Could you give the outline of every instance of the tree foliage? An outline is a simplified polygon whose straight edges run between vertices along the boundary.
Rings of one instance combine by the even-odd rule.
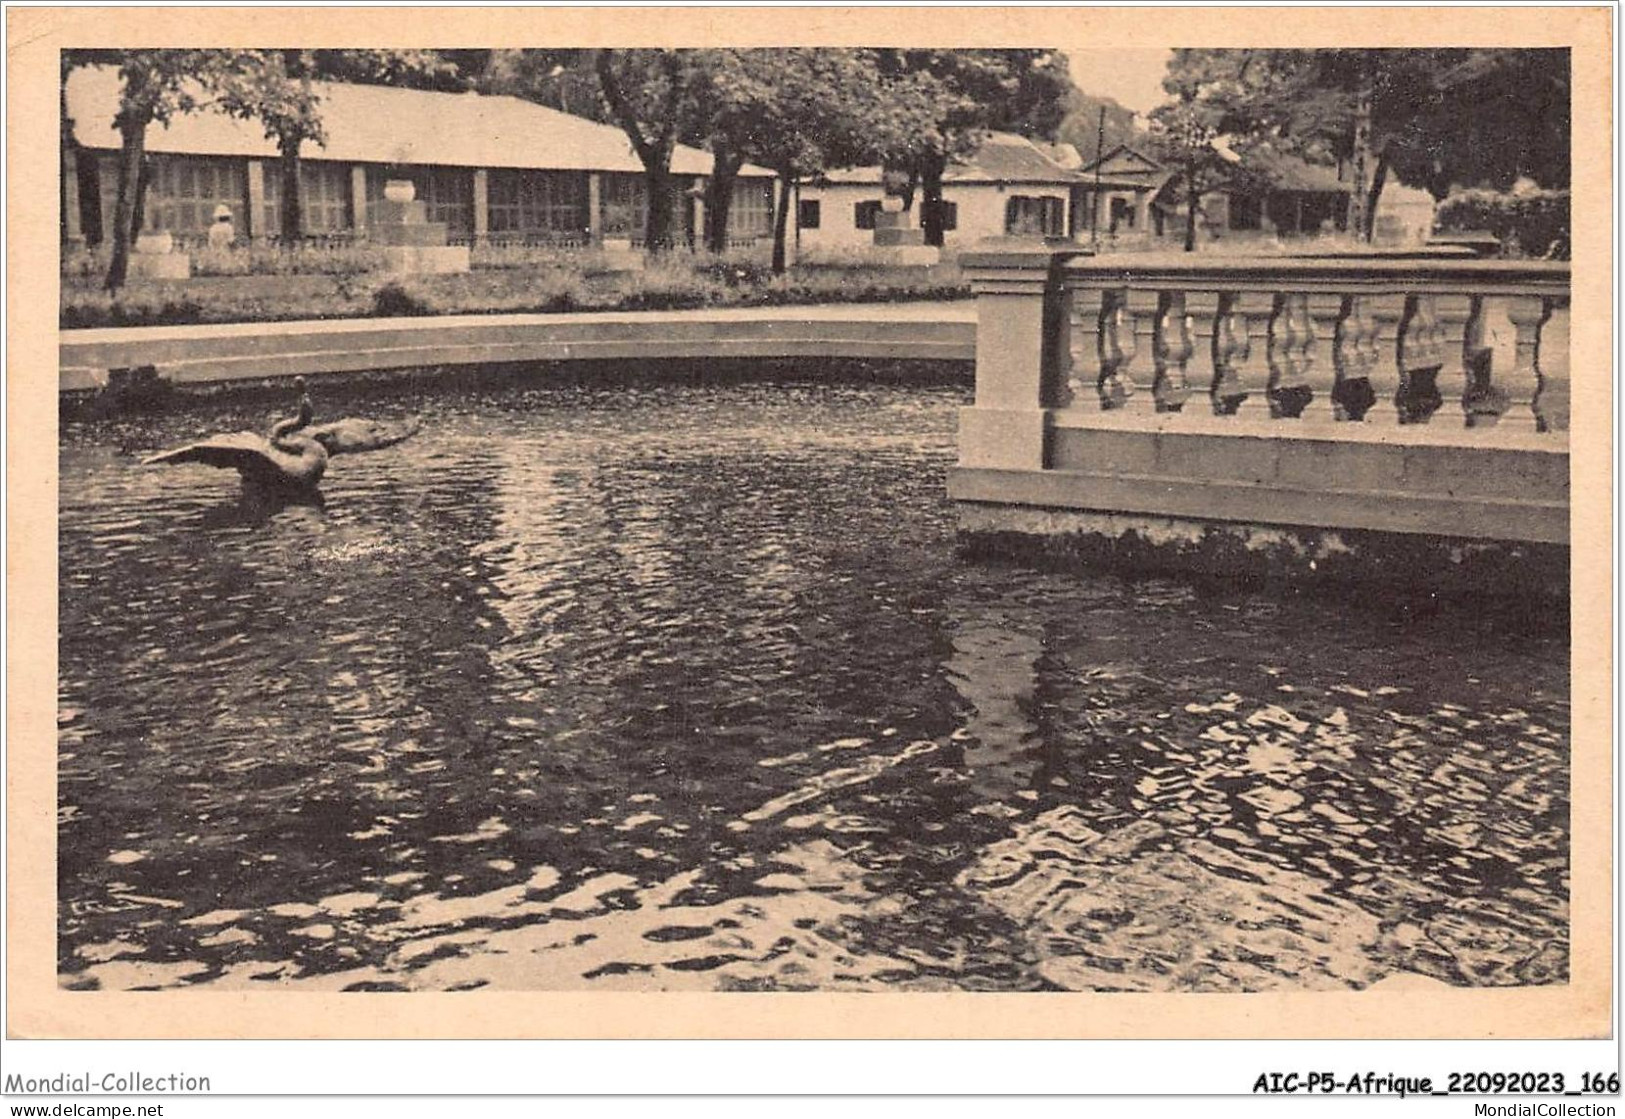
[[[942,245],[942,179],[949,162],[974,152],[985,130],[1011,131],[1032,138],[1052,139],[1065,116],[1066,104],[1073,90],[1065,56],[1058,51],[1037,49],[917,50],[885,49],[875,52],[883,80],[890,92],[894,116],[908,124],[888,138],[893,145],[886,162],[908,173],[910,201],[916,186],[923,196],[921,223],[927,244]]]
[[[63,51],[61,80],[65,83],[70,72],[79,66],[104,65],[117,67],[121,90],[113,122],[121,138],[119,173],[111,237],[112,253],[104,287],[115,291],[126,282],[129,256],[143,206],[146,130],[152,123],[166,124],[176,116],[196,110],[208,94],[212,78],[236,64],[245,52],[195,49],[116,50],[90,49]]]
[[[1137,126],[1135,112],[1111,98],[1076,90],[1068,97],[1066,114],[1057,130],[1057,139],[1070,144],[1080,153],[1085,165],[1093,162],[1098,156],[1121,146],[1131,146],[1145,141],[1143,130]],[[1105,113],[1103,131],[1101,127],[1101,111]]]
[[[1523,176],[1556,188],[1569,183],[1570,75],[1568,51],[1490,48],[1360,49],[1307,50],[1253,49],[1194,49],[1174,51],[1164,84],[1172,103],[1193,103],[1219,134],[1230,137],[1240,151],[1261,144],[1320,163],[1351,165],[1356,226],[1368,235],[1384,183],[1391,172],[1441,198],[1454,186],[1490,186],[1504,189]]]

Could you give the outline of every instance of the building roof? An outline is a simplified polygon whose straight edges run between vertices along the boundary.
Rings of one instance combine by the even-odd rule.
[[[1160,162],[1129,145],[1119,144],[1096,160],[1091,160],[1079,169],[1082,174],[1091,175],[1098,164],[1104,175],[1157,177],[1168,173]]]
[[[1055,162],[1034,142],[1016,134],[997,132],[984,133],[979,148],[969,157],[950,164],[943,175],[944,184],[1042,183],[1070,185],[1079,181],[1078,175]],[[818,181],[829,184],[878,185],[882,180],[882,168],[878,166],[830,169],[819,176]]]
[[[1015,134],[991,131],[985,135],[976,151],[969,159],[949,166],[944,176],[945,182],[1038,182],[1073,183],[1077,177],[1074,172],[1058,164],[1029,139]]]
[[[327,140],[323,147],[308,142],[301,153],[309,159],[349,162],[642,173],[643,168],[623,130],[512,97],[421,91],[396,87],[317,82]],[[205,108],[147,129],[147,150],[159,153],[271,158],[278,153],[260,125]],[[119,93],[118,71],[110,67],[75,68],[68,80],[67,105],[78,142],[87,148],[118,149],[121,141],[113,124]],[[713,166],[711,153],[680,144],[672,156],[672,172],[681,175],[709,175]],[[773,176],[770,170],[747,164],[740,172],[746,176]]]
[[[1310,163],[1299,157],[1256,147],[1240,155],[1240,165],[1247,170],[1266,179],[1274,189],[1285,191],[1349,193],[1351,185],[1340,180],[1335,167]]]
[[[1047,141],[1031,141],[1037,149],[1054,163],[1067,170],[1077,170],[1083,165],[1083,159],[1075,145],[1061,141],[1048,142]]]

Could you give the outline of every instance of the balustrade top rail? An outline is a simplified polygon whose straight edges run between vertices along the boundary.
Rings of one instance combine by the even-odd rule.
[[[1567,345],[1547,346],[1544,336],[1554,317],[1566,322],[1571,269],[1568,262],[1482,259],[1456,246],[1318,256],[1154,253],[1131,256],[1092,256],[1084,246],[1004,242],[962,255],[960,263],[981,300],[1042,301],[1042,314],[1028,313],[1044,339],[1028,343],[1037,368],[1025,372],[1000,351],[1014,339],[990,336],[978,353],[978,401],[1021,400],[1029,383],[1039,406],[1075,416],[1088,410],[1175,413],[1205,395],[1215,415],[1253,418],[1428,423],[1436,414],[1469,427],[1561,433],[1568,427]],[[1014,304],[979,310],[985,331],[990,314],[1013,325]]]
[[[1568,294],[1571,268],[1568,261],[1482,259],[1453,252],[1392,253],[1374,249],[1369,255],[1241,257],[1167,253],[1141,254],[1128,260],[1111,257],[1079,256],[1060,264],[1066,285],[1075,289],[1132,288],[1156,291],[1190,289],[1239,291],[1295,289],[1331,293],[1409,292],[1552,296]]]

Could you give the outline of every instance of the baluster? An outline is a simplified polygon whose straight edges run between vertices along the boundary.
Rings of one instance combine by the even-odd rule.
[[[1510,369],[1492,370],[1494,390],[1501,396],[1503,407],[1499,414],[1499,426],[1505,430],[1527,432],[1539,431],[1534,402],[1539,391],[1540,347],[1542,328],[1551,313],[1547,301],[1537,297],[1513,297],[1505,300],[1501,310],[1512,329],[1513,337]]]
[[[1191,393],[1185,367],[1194,351],[1190,319],[1186,312],[1186,300],[1184,292],[1163,292],[1159,295],[1153,343],[1155,374],[1153,385],[1153,397],[1157,412],[1179,412]]]
[[[1268,391],[1272,416],[1276,418],[1300,418],[1311,401],[1313,393],[1306,375],[1313,358],[1314,333],[1305,295],[1278,293],[1275,297],[1268,338],[1268,361],[1270,372]]]
[[[1466,360],[1468,343],[1467,333],[1475,312],[1475,301],[1471,296],[1443,295],[1436,298],[1435,303],[1440,342],[1441,367],[1435,382],[1441,399],[1440,414],[1447,416],[1449,424],[1466,423],[1466,403],[1470,377]]]
[[[1073,292],[1072,321],[1070,344],[1071,368],[1066,382],[1070,393],[1069,407],[1087,409],[1096,398],[1096,388],[1102,381],[1101,332],[1102,291],[1097,290],[1082,290]]]
[[[1310,389],[1309,401],[1300,415],[1304,420],[1331,423],[1339,418],[1333,394],[1336,387],[1336,362],[1321,351],[1320,339],[1334,339],[1341,308],[1341,297],[1335,294],[1310,294],[1304,297],[1304,319],[1308,326],[1310,336],[1305,347],[1304,378]]]
[[[1340,312],[1334,330],[1333,358],[1334,384],[1331,395],[1338,421],[1363,421],[1376,400],[1376,393],[1371,381],[1371,374],[1376,362],[1376,321],[1369,312],[1366,296],[1346,295],[1341,298]]]
[[[1135,318],[1130,308],[1127,289],[1118,289],[1103,293],[1098,332],[1100,373],[1097,384],[1103,410],[1131,409],[1138,403],[1135,399],[1137,392],[1131,369],[1136,350]]]
[[[1400,422],[1397,405],[1401,382],[1398,353],[1405,301],[1403,296],[1361,296],[1365,309],[1373,324],[1370,342],[1369,382],[1373,390],[1373,403],[1365,415],[1365,422],[1380,425],[1392,425]]]
[[[1248,315],[1240,307],[1242,295],[1235,292],[1224,292],[1219,294],[1212,336],[1212,351],[1213,377],[1210,390],[1214,415],[1234,415],[1249,395],[1243,373],[1251,353],[1250,325]]]
[[[1539,386],[1533,401],[1538,430],[1542,432],[1567,432],[1569,428],[1569,323],[1570,317],[1568,299],[1542,299],[1541,318],[1535,326],[1534,368]],[[1513,323],[1518,324],[1520,344],[1523,328],[1515,317]]]
[[[1401,424],[1425,424],[1441,406],[1442,401],[1437,382],[1443,362],[1442,334],[1438,322],[1433,295],[1407,295],[1401,320],[1397,351],[1400,371],[1400,385],[1396,402]]]
[[[1218,329],[1218,294],[1210,291],[1195,291],[1186,293],[1186,313],[1190,328],[1192,352],[1186,366],[1186,375],[1193,392],[1209,393],[1215,377],[1213,363],[1213,341]],[[1211,403],[1211,395],[1206,398]]]
[[[1494,427],[1508,406],[1507,396],[1495,375],[1495,353],[1490,309],[1486,300],[1478,295],[1470,298],[1468,317],[1463,328],[1462,359],[1465,381],[1462,401],[1465,425],[1469,428]]]

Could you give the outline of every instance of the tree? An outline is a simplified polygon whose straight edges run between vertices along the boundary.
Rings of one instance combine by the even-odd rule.
[[[651,50],[624,50],[602,49],[595,52],[593,63],[605,101],[627,136],[644,168],[647,202],[645,249],[652,253],[661,253],[673,247],[674,183],[670,167],[680,128],[688,115],[685,99],[693,92],[693,76],[689,69],[691,52],[667,49]]]
[[[1068,99],[1066,114],[1057,131],[1058,139],[1073,146],[1081,155],[1085,164],[1093,162],[1099,155],[1121,146],[1130,146],[1143,140],[1143,131],[1136,125],[1135,112],[1109,97],[1097,96],[1076,89]],[[1105,109],[1105,135],[1101,135],[1100,114]]]
[[[1152,146],[1162,158],[1176,164],[1183,181],[1186,205],[1186,226],[1183,249],[1187,252],[1194,251],[1201,197],[1213,189],[1229,182],[1231,169],[1215,144],[1222,121],[1211,100],[1204,99],[1202,82],[1192,79],[1180,80],[1171,75],[1163,84],[1174,99],[1152,111],[1149,135]]]
[[[144,50],[74,50],[64,52],[62,75],[64,83],[70,70],[84,65],[110,65],[118,67],[121,89],[113,123],[120,135],[119,175],[111,235],[112,253],[104,287],[113,292],[122,287],[127,279],[129,254],[138,226],[144,188],[146,129],[153,123],[167,124],[174,116],[195,110],[205,97],[213,76],[230,65],[241,52],[183,49],[152,49]]]
[[[785,48],[701,51],[695,70],[702,84],[690,102],[714,159],[713,173],[707,185],[707,244],[716,250],[725,247],[728,207],[738,170],[747,159],[773,169],[779,177],[779,195],[775,208],[773,268],[782,272],[786,265],[790,206],[795,182],[830,167],[879,160],[901,135],[924,123],[908,115],[906,105],[897,103],[877,67],[874,52],[860,49]]]
[[[1164,85],[1176,99],[1189,86],[1221,134],[1231,138],[1239,151],[1263,143],[1314,162],[1347,164],[1352,172],[1351,218],[1356,231],[1370,238],[1376,208],[1388,176],[1394,172],[1442,198],[1455,184],[1508,186],[1524,175],[1551,186],[1568,183],[1569,113],[1569,59],[1567,50],[1450,48],[1428,49],[1358,49],[1310,50],[1199,49],[1174,51]]]
[[[690,105],[697,131],[705,133],[701,141],[713,154],[713,166],[704,188],[704,244],[709,251],[719,253],[727,249],[727,232],[734,188],[748,152],[756,150],[762,106],[776,97],[771,68],[760,51],[720,49],[695,52]]]
[[[594,51],[585,49],[515,48],[493,50],[474,83],[481,92],[519,97],[557,110],[603,123],[618,123],[604,98],[594,63]]]
[[[326,141],[318,81],[330,80],[446,89],[461,80],[453,66],[430,50],[322,50],[280,49],[239,52],[232,66],[216,67],[211,82],[217,107],[232,116],[262,123],[267,138],[277,143],[280,181],[280,232],[284,242],[295,243],[303,234],[300,179],[301,147],[307,140],[322,146]]]
[[[991,129],[1012,131],[1031,138],[1053,138],[1065,115],[1065,105],[1073,90],[1065,56],[1058,51],[1033,49],[963,50],[885,50],[876,51],[882,76],[887,81],[895,102],[930,118],[930,125],[907,136],[889,161],[907,170],[911,184],[917,184],[923,199],[921,222],[927,244],[942,246],[942,178],[950,162],[975,150],[982,132]]]
[[[714,110],[709,138],[723,175],[731,175],[745,159],[775,170],[780,183],[775,207],[772,267],[777,272],[785,271],[792,192],[797,181],[832,166],[852,165],[877,158],[886,128],[898,123],[885,116],[886,90],[872,52],[859,49],[777,48],[714,52],[723,56],[703,60],[703,73],[717,80],[706,95],[695,97],[695,106]],[[725,239],[726,208],[712,222],[713,235]],[[712,185],[720,197],[724,189],[714,173]]]

